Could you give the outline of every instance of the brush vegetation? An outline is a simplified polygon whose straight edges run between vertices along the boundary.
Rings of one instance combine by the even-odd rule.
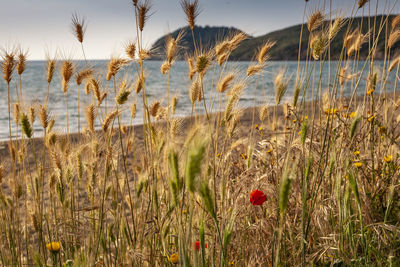
[[[307,31],[302,31],[303,37],[301,43],[300,52],[301,60],[307,60],[307,47],[309,35],[308,28],[308,24],[300,24],[269,33],[261,36],[254,37],[245,33],[248,38],[243,42],[239,46],[230,56],[230,60],[237,61],[251,61],[254,57],[254,51],[267,41],[272,40],[276,41],[276,45],[271,50],[269,54],[271,60],[287,60],[294,61],[298,60],[299,50],[299,38],[302,28],[307,28]],[[352,20],[352,25],[362,28],[362,32],[367,32],[369,28],[368,23],[372,29],[374,24],[379,25],[386,20],[386,15],[379,15],[375,17],[366,17],[344,18],[330,22],[328,17],[324,17],[322,22],[317,22],[318,26],[332,23],[333,29],[337,28],[337,33],[335,30],[330,33],[338,36],[332,40],[330,45],[331,53],[331,59],[337,60],[340,58],[340,54],[349,21]],[[243,32],[237,28],[205,26],[206,27],[195,26],[196,40],[203,47],[214,47],[225,37],[238,32]],[[395,54],[400,45],[397,40],[400,38],[400,32],[398,29],[392,33],[388,31],[389,37],[387,38],[384,34],[380,35],[374,57],[375,59],[384,60],[385,54],[385,48],[391,48],[391,55]],[[189,27],[184,27],[173,32],[169,35],[176,36],[182,32],[186,33],[183,39],[185,45],[179,58],[184,59],[185,54],[191,54],[195,51]],[[164,59],[161,52],[168,35],[160,38],[153,44],[152,49],[157,52],[153,55],[151,59],[158,60]],[[362,46],[360,50],[360,59],[367,59],[369,51],[368,46]],[[395,21],[396,15],[391,15],[387,17],[389,27]]]

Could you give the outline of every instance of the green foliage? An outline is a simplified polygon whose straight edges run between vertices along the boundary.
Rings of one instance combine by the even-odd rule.
[[[193,193],[197,190],[197,186],[198,182],[196,179],[201,173],[202,169],[202,165],[206,150],[207,142],[204,140],[200,140],[201,136],[197,136],[190,147],[188,153],[188,160],[187,160],[185,173],[186,179],[186,186],[189,191]]]
[[[33,129],[32,128],[29,120],[26,114],[25,113],[21,113],[20,115],[21,125],[23,131],[25,135],[29,138],[31,138],[33,133]]]

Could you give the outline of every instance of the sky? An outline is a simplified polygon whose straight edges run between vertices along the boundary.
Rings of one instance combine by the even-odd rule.
[[[0,0],[0,5],[2,9],[0,13],[0,47],[7,48],[19,45],[24,49],[29,49],[28,58],[32,60],[44,59],[47,51],[51,57],[57,50],[64,56],[78,59],[82,57],[80,45],[73,35],[70,27],[72,13],[76,12],[81,16],[85,17],[87,24],[84,46],[87,58],[92,59],[106,59],[113,55],[120,55],[123,51],[123,44],[127,41],[136,39],[134,11],[131,0]],[[195,24],[203,26],[232,26],[244,31],[250,35],[257,36],[297,24],[302,23],[305,4],[305,0],[198,0],[202,11]],[[179,0],[152,0],[151,16],[145,26],[143,37],[144,43],[149,47],[160,37],[181,27],[186,26],[186,18],[181,8]],[[326,5],[329,14],[335,15],[339,12],[346,15],[351,11],[356,0],[309,0],[306,12],[307,14]],[[388,6],[393,5],[395,0],[378,1],[380,13]],[[371,9],[375,10],[376,0],[371,2]],[[332,1],[332,9],[329,13],[330,1]],[[397,5],[394,10],[394,14],[398,11]],[[368,8],[363,11],[368,13]],[[362,14],[360,10],[358,15]]]

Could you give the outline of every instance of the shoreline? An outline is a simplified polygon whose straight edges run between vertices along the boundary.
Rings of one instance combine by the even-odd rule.
[[[241,110],[242,114],[240,118],[240,122],[238,124],[238,131],[237,136],[242,137],[247,135],[251,126],[253,118],[253,110],[254,112],[254,124],[260,124],[258,112],[260,107],[248,107]],[[139,125],[127,126],[127,134],[123,135],[124,140],[130,136],[129,133],[134,133],[134,151],[135,153],[142,150],[144,146],[143,128],[143,124],[137,124]],[[8,146],[9,140],[0,141],[0,158],[5,160],[0,161],[6,170],[11,166],[10,156]],[[186,137],[187,130],[190,129],[190,116],[184,117],[177,117],[180,121],[180,130],[178,136],[179,139]],[[35,151],[43,151],[43,137],[36,137],[32,138],[33,142],[29,145],[25,136],[25,139],[26,149],[30,149],[33,143],[35,147]],[[152,125],[159,130],[165,132],[166,121],[164,120],[152,122]],[[79,133],[75,132],[69,134],[71,144],[73,146],[78,144]],[[278,106],[277,118],[283,118],[283,114],[284,104]],[[118,138],[118,129],[114,124],[112,137],[115,142]],[[206,120],[206,114],[200,114],[197,118],[199,122]],[[214,112],[216,113],[209,114],[212,121],[218,114],[222,114],[225,112]],[[269,114],[272,114],[273,110],[276,106],[268,106]],[[100,129],[95,130],[95,135],[102,135],[102,130]],[[57,134],[59,139],[66,138],[67,134]],[[33,163],[33,157],[32,154],[28,161],[28,164]],[[82,142],[87,137],[81,132]],[[265,132],[265,136],[272,133],[266,130]],[[307,107],[311,103],[306,103]],[[15,144],[15,139],[12,140]]]
[[[276,106],[272,105],[268,106],[268,112],[269,116],[261,124],[259,116],[259,110],[261,106],[245,107],[247,108],[240,109],[241,115],[237,128],[236,138],[244,138],[248,134],[253,120],[253,111],[254,113],[254,125],[259,124],[264,126],[262,137],[265,138],[272,135],[286,133],[285,125],[291,125],[292,121],[287,121],[284,115],[286,102],[282,104],[278,105],[276,114],[277,122],[278,120],[277,130],[272,130],[271,128],[274,122],[272,121],[274,110]],[[123,134],[124,141],[129,137],[129,133],[134,133],[134,142],[135,152],[139,151],[144,148],[143,124],[136,124],[138,125],[127,126],[127,134]],[[1,160],[0,163],[6,168],[10,166],[10,156],[8,146],[9,140],[0,141],[0,158],[6,160]],[[178,138],[186,137],[185,133],[190,129],[190,116],[185,116],[181,117],[173,117],[180,120],[180,133],[178,134]],[[308,113],[313,104],[318,117],[319,111],[319,100],[305,102],[304,110]],[[43,150],[43,137],[33,137],[32,140],[36,151],[40,151]],[[166,121],[163,119],[159,121],[152,121],[152,125],[158,130],[165,131],[165,127]],[[69,134],[71,144],[74,146],[78,144],[79,132],[74,132]],[[363,99],[365,95],[360,95],[354,97],[352,105],[358,105]],[[350,98],[348,97],[345,97],[336,99],[336,103],[342,105],[349,102]],[[118,129],[114,124],[112,137],[114,142],[118,139]],[[59,139],[66,138],[67,134],[54,131]],[[197,119],[202,122],[206,121],[206,114],[199,114]],[[211,120],[220,114],[223,115],[224,111],[209,114]],[[102,135],[102,131],[101,128],[95,130],[95,135]],[[33,156],[31,156],[28,163],[33,163]],[[80,133],[84,141],[86,137],[84,133]],[[25,148],[31,149],[30,145]],[[387,94],[388,95],[394,94],[392,92]],[[13,139],[14,143],[17,140]],[[340,107],[337,108],[341,111]],[[24,140],[27,140],[25,136]],[[299,99],[299,104],[301,100]]]

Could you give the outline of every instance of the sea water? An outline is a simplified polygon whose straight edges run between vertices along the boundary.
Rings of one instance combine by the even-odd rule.
[[[297,74],[298,62],[282,62],[269,62],[261,75],[256,75],[246,79],[246,71],[251,62],[228,62],[224,68],[224,73],[232,71],[238,74],[236,80],[245,82],[246,86],[238,104],[240,108],[256,105],[275,105],[274,77],[282,69],[286,71],[286,77],[290,78],[289,85],[281,103],[292,102],[293,95]],[[361,61],[354,65],[349,66],[348,74],[362,74],[350,81],[342,88],[335,86],[338,82],[334,79],[338,62],[334,61],[329,63],[314,62],[300,62],[299,66],[303,77],[310,86],[305,96],[306,101],[319,97],[319,93],[336,88],[344,96],[350,96],[355,84],[359,81],[356,94],[365,94],[365,87],[368,74],[368,65]],[[47,92],[46,61],[28,61],[26,68],[21,78],[22,86],[22,110],[28,111],[31,105],[37,106],[44,102]],[[188,67],[186,62],[177,60],[172,67],[169,78],[170,98],[175,96],[179,98],[175,116],[189,116],[193,110],[189,95],[191,81],[188,77]],[[167,106],[168,75],[163,75],[160,71],[161,61],[148,61],[144,63],[146,79],[146,91],[149,105],[156,101],[160,101],[163,106]],[[59,62],[50,86],[48,110],[51,115],[56,121],[54,129],[61,133],[67,131],[67,124],[65,106],[65,95],[61,88],[61,77],[59,70],[62,62]],[[93,101],[91,95],[87,96],[84,90],[84,83],[78,87],[73,76],[69,84],[68,94],[69,116],[69,133],[78,132],[78,89],[80,97],[80,120],[82,128],[86,126],[84,111],[86,106]],[[93,68],[99,76],[101,81],[101,92],[108,91],[108,96],[102,105],[103,113],[111,111],[115,105],[114,82],[112,78],[109,82],[105,80],[108,60],[96,60],[87,62],[81,61],[74,61],[75,67],[79,71],[87,64]],[[213,112],[218,111],[216,84],[221,75],[221,67],[212,65],[209,69],[204,79],[204,87],[205,101],[207,108]],[[142,96],[133,90],[123,108],[122,117],[122,123],[128,125],[142,123]],[[0,84],[0,141],[9,139],[8,89],[7,85],[2,78]],[[131,64],[120,71],[116,76],[117,91],[120,81],[126,79],[133,83],[137,77],[137,65]],[[17,102],[16,89],[19,91],[20,81],[19,76],[14,72],[10,86],[11,103]],[[388,77],[385,88],[381,90],[393,91],[395,84],[395,70]],[[43,130],[37,118],[33,125],[35,138],[43,135]],[[132,122],[129,107],[133,102],[137,102],[137,112],[136,117]],[[12,134],[14,138],[17,133],[17,127],[13,117],[13,111],[11,107]],[[204,112],[203,103],[196,103],[196,113]],[[378,61],[375,65],[377,70],[383,67],[383,62]],[[100,128],[101,122],[99,118],[96,122],[96,128]],[[304,72],[314,68],[313,74],[309,75],[310,71]],[[314,93],[310,92],[314,87]],[[225,102],[228,97],[224,96]]]

